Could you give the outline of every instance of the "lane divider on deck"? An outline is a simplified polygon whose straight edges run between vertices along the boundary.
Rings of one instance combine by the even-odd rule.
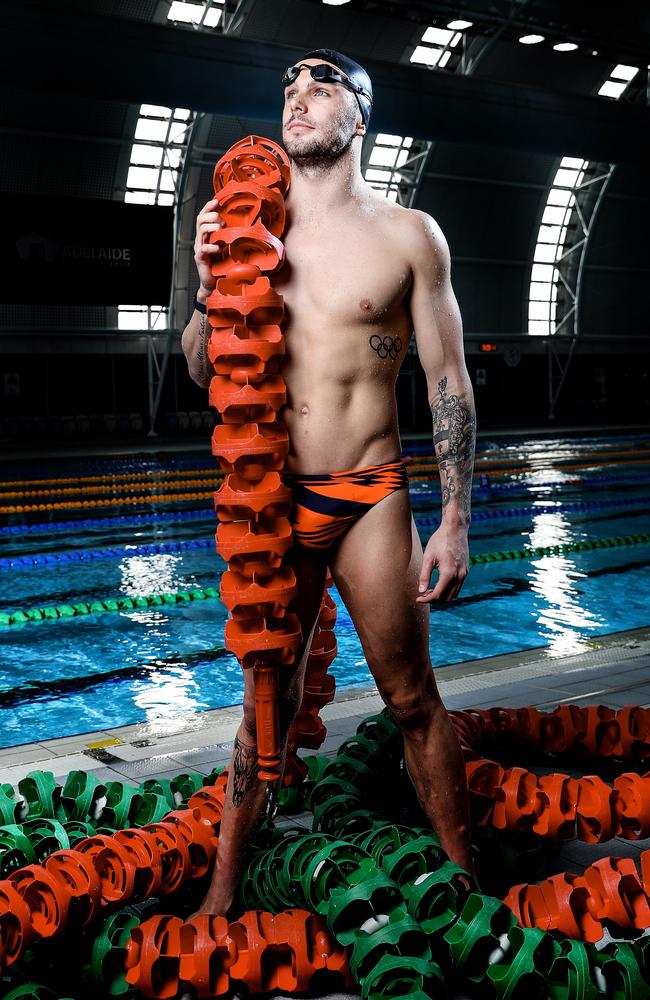
[[[181,552],[210,548],[214,545],[212,538],[123,545],[93,549],[75,549],[38,555],[17,555],[0,558],[0,569],[30,569],[53,565],[115,559],[139,555],[175,554]],[[499,509],[487,511],[475,511],[472,516],[473,521],[479,521],[512,518],[544,513],[567,513],[621,507],[650,506],[650,495],[638,498],[623,498],[619,500],[574,502],[569,504]],[[436,528],[440,523],[440,517],[427,518],[415,516],[415,523],[418,528]],[[202,512],[179,512],[189,514],[194,514]],[[146,516],[138,515],[140,519],[146,520]],[[204,516],[212,518],[212,512]]]
[[[165,605],[181,604],[219,597],[219,591],[214,588],[198,589],[169,594],[99,600],[69,605],[37,607],[11,612],[0,612],[0,626],[8,626],[40,621],[52,621],[65,618]],[[521,559],[532,559],[571,552],[596,550],[650,542],[650,533],[638,533],[633,535],[617,536],[553,545],[491,552],[470,556],[470,565],[480,565],[488,563]]]

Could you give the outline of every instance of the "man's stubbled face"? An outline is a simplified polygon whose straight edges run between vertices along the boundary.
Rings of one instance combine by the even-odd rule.
[[[308,70],[303,69],[296,80],[285,88],[285,101],[283,113],[283,140],[287,153],[297,165],[312,166],[325,166],[337,160],[350,146],[355,134],[360,112],[355,96],[341,84],[314,81]],[[298,121],[304,122],[307,127],[288,127]],[[312,59],[306,64],[313,65],[324,60]]]

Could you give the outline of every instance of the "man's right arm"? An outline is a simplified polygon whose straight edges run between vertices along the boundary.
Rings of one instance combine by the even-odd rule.
[[[196,296],[198,301],[205,304],[216,284],[216,280],[211,271],[211,257],[221,253],[220,245],[209,243],[210,234],[219,230],[225,224],[216,210],[218,200],[210,199],[198,215],[194,251],[194,257],[200,284]],[[194,310],[190,319],[182,334],[181,345],[188,364],[189,375],[201,388],[208,388],[213,373],[207,350],[210,333],[210,327],[205,314]]]
[[[202,313],[195,309],[181,337],[181,346],[187,361],[189,374],[193,381],[203,388],[209,387],[213,372],[207,350],[210,333],[210,326],[207,320],[207,315]],[[201,287],[197,293],[197,301],[206,303],[208,295]]]

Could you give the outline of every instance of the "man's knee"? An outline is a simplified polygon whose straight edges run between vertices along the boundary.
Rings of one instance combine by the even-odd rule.
[[[384,694],[382,696],[395,722],[404,733],[413,733],[427,731],[432,724],[436,724],[442,717],[446,716],[446,711],[434,683],[427,682],[423,685],[411,688],[402,686]]]
[[[257,740],[256,715],[254,699],[251,701],[245,697],[243,704],[243,717],[240,727],[242,737],[251,745],[255,745]]]

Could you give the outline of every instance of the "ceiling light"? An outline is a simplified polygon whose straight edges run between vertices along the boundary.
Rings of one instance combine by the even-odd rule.
[[[535,34],[531,34],[519,37],[519,42],[523,44],[536,44],[540,42],[544,41],[544,36]]]
[[[473,23],[466,20],[456,19],[448,22],[447,27],[454,30],[460,31],[466,28],[471,27]]]
[[[327,5],[338,6],[342,5],[349,2],[349,0],[322,0],[323,3]]]
[[[557,51],[572,51],[576,50],[579,46],[575,43],[569,42],[564,42],[560,43],[553,44],[553,49]]]

